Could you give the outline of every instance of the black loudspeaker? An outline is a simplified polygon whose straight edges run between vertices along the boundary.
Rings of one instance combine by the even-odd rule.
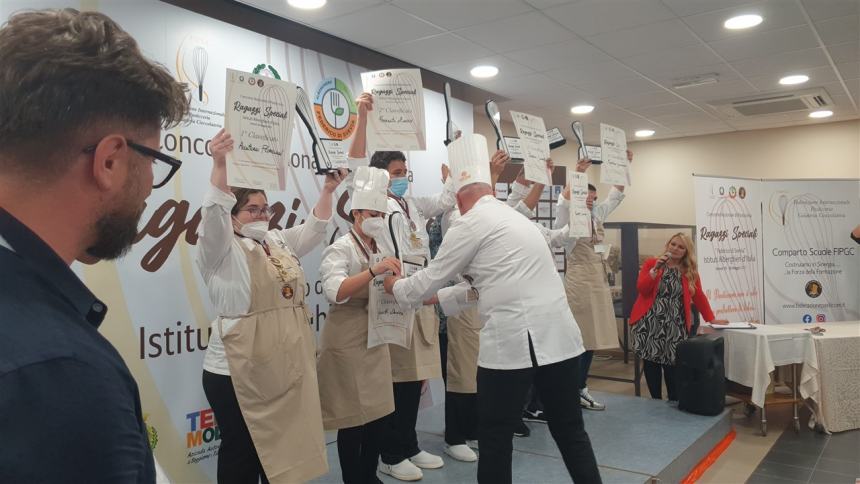
[[[678,390],[679,404],[679,409],[695,414],[711,416],[720,414],[724,410],[726,389],[724,362],[724,342],[722,337],[697,336],[679,343],[676,354],[676,382]]]

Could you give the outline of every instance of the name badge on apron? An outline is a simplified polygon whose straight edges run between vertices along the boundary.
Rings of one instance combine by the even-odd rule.
[[[611,248],[611,244],[595,244],[594,249],[595,253],[602,255],[602,259],[607,259],[609,255]]]

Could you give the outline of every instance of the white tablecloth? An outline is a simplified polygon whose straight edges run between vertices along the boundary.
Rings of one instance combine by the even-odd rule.
[[[803,363],[799,388],[802,397],[815,399],[819,392],[819,371],[815,345],[809,332],[792,325],[758,325],[755,329],[715,330],[724,337],[726,378],[742,385],[752,388],[751,402],[760,407],[764,406],[767,389],[770,382],[770,373],[778,366]]]
[[[836,432],[860,428],[860,321],[839,323],[826,323],[819,325],[827,330],[821,336],[812,336],[817,357],[820,383],[815,394],[811,398],[815,401],[816,419],[828,432]],[[803,330],[811,325],[793,324],[783,326],[790,329]]]

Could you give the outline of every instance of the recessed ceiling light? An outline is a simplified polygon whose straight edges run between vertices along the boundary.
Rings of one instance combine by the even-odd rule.
[[[318,9],[324,6],[327,2],[327,0],[287,0],[288,4],[293,7],[306,10]]]
[[[819,111],[814,111],[809,114],[809,117],[817,119],[821,118],[825,118],[829,117],[833,115],[833,112],[829,110],[817,110]]]
[[[490,78],[496,76],[500,70],[496,67],[491,65],[479,65],[471,69],[470,73],[473,77],[480,78]]]
[[[741,15],[730,18],[724,22],[724,28],[732,30],[737,30],[750,28],[758,25],[764,20],[760,15],[750,14],[746,15]]]
[[[587,114],[592,112],[595,108],[593,105],[578,105],[571,108],[571,112],[574,114]]]
[[[649,137],[654,135],[656,131],[648,129],[644,129],[646,130],[638,130],[635,132],[635,136],[638,137]]]
[[[784,85],[792,85],[801,84],[807,82],[810,78],[806,75],[791,75],[783,77],[779,80],[779,84]]]

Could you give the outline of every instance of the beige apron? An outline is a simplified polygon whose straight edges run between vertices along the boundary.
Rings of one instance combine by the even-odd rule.
[[[267,478],[271,483],[290,483],[308,481],[328,472],[316,371],[314,334],[309,324],[309,314],[304,304],[305,286],[304,274],[297,261],[292,255],[275,247],[271,248],[270,258],[258,244],[251,250],[240,244],[245,249],[251,278],[251,304],[249,310],[222,338],[236,396]]]
[[[477,384],[476,377],[478,364],[479,344],[479,338],[481,323],[477,307],[473,307],[466,310],[454,317],[447,318],[448,345],[447,352],[447,391],[458,393],[472,394],[477,393]]]
[[[360,426],[394,412],[394,403],[389,345],[383,344],[367,349],[368,329],[368,287],[366,286],[344,304],[331,304],[328,318],[321,334],[321,350],[318,360],[319,385],[324,429],[331,430]],[[361,270],[368,269],[365,263]]]
[[[397,345],[389,345],[389,349],[391,358],[392,378],[394,382],[410,382],[436,378],[441,378],[441,369],[439,344],[438,340],[439,320],[433,305],[429,305],[415,311],[415,320],[412,333],[410,349],[404,348]]]
[[[565,276],[565,288],[569,306],[580,329],[586,350],[614,349],[619,346],[616,328],[615,316],[602,255],[594,252],[594,240],[602,241],[604,232],[602,223],[596,221],[594,229],[595,238],[579,238],[567,260],[567,270]]]

